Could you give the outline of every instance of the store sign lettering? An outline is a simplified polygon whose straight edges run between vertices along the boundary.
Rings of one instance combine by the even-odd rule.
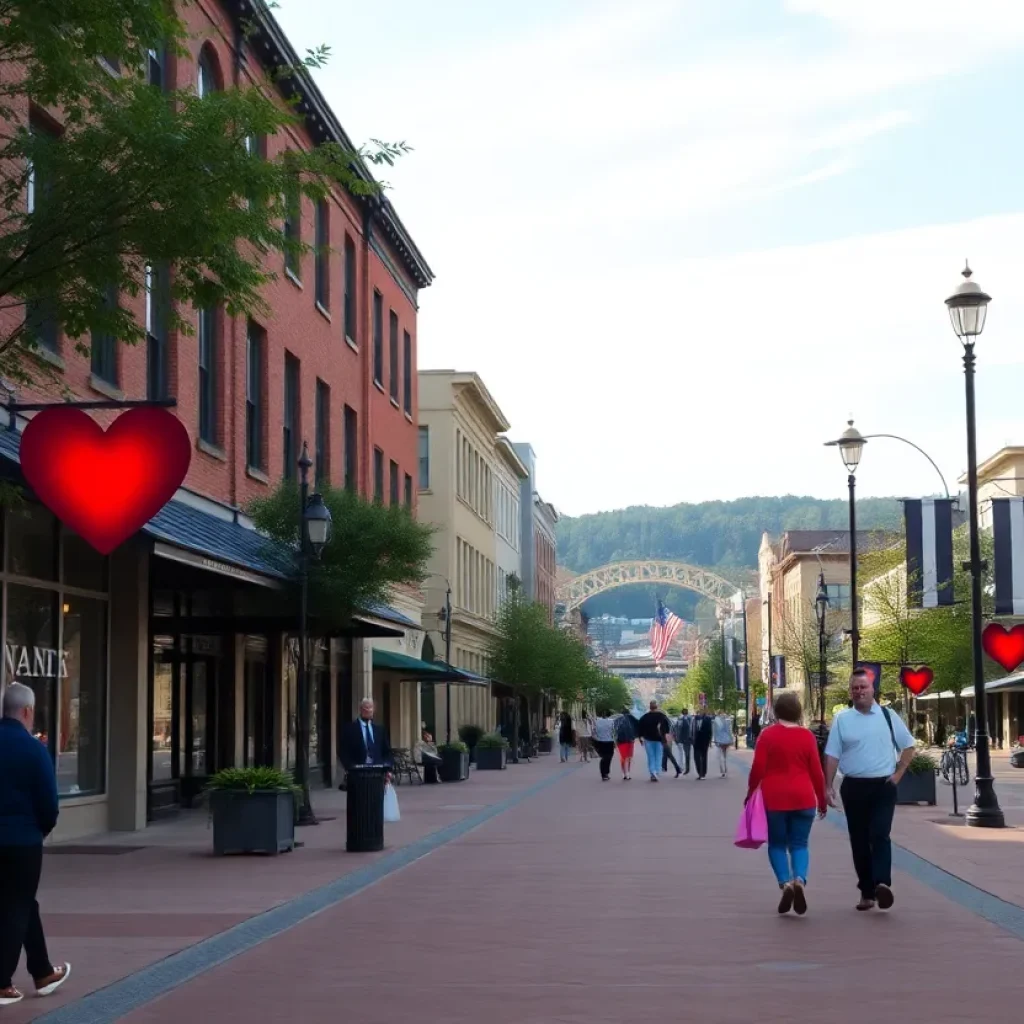
[[[62,678],[68,678],[67,659],[67,652],[49,648],[30,647],[14,644],[5,644],[6,675],[8,679],[31,678],[54,678],[58,676]]]

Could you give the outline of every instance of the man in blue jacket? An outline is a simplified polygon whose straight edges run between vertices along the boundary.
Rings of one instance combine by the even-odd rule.
[[[21,1002],[23,994],[12,982],[24,947],[27,968],[34,981],[36,995],[45,996],[57,990],[70,975],[70,963],[54,968],[49,959],[36,896],[41,874],[44,838],[54,829],[58,815],[58,797],[54,767],[48,751],[33,734],[35,695],[31,688],[13,681],[5,688],[0,706],[0,895],[0,1006]]]

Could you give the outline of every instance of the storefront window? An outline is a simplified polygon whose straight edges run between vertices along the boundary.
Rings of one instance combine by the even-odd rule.
[[[107,588],[107,558],[98,552],[78,535],[66,527],[63,527],[63,582],[69,586],[90,590],[105,592]]]
[[[56,605],[58,595],[54,591],[12,584],[7,586],[7,627],[5,649],[5,682],[18,681],[34,689],[36,699],[34,733],[53,751],[53,725],[55,717],[58,675],[66,671],[65,661],[57,650]]]
[[[153,684],[152,781],[157,782],[170,780],[173,776],[172,758],[173,740],[173,692],[174,668],[170,661],[162,660],[164,651],[171,648],[171,638],[157,637],[154,650]]]
[[[55,582],[57,575],[56,519],[44,506],[32,504],[9,510],[6,517],[7,535],[6,543],[7,557],[7,571],[20,576]]]
[[[285,668],[286,710],[286,735],[285,768],[294,768],[296,756],[297,688],[298,641],[289,639],[287,646],[287,655]]]
[[[104,787],[107,652],[107,601],[68,595],[63,602],[63,669],[59,680],[56,747],[56,762],[59,793],[71,795],[102,792]]]

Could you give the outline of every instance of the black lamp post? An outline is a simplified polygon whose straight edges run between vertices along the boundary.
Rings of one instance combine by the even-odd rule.
[[[826,716],[826,678],[827,674],[826,653],[826,618],[829,602],[823,572],[819,572],[818,589],[815,601],[815,612],[818,625],[819,657],[819,720],[823,729]]]
[[[982,643],[983,619],[982,594],[982,574],[988,565],[981,560],[978,512],[978,496],[975,395],[975,340],[984,328],[988,304],[992,299],[971,279],[972,273],[968,265],[962,273],[964,280],[946,300],[953,328],[964,347],[963,365],[965,374],[968,463],[968,488],[970,551],[970,562],[965,566],[971,573],[972,645],[976,730],[975,800],[965,815],[966,824],[975,827],[1004,827],[1005,821],[995,793],[991,769]]]
[[[848,427],[836,441],[825,442],[827,446],[838,446],[844,463],[848,471],[850,556],[851,625],[850,629],[852,661],[854,666],[859,659],[859,634],[857,588],[857,546],[855,492],[855,475],[866,440],[854,426],[852,418],[848,423]]]
[[[299,526],[300,550],[300,625],[298,671],[296,702],[296,759],[294,775],[296,786],[301,789],[301,804],[297,825],[313,825],[319,823],[311,807],[308,772],[310,699],[307,647],[308,643],[308,571],[310,554],[318,559],[331,534],[331,515],[319,492],[309,496],[308,472],[312,464],[305,441],[297,464],[300,471],[300,503]]]
[[[446,666],[450,671],[451,667],[452,614],[451,601],[451,586],[446,579],[446,590],[445,605],[439,610],[438,615],[442,628],[441,632],[445,642],[445,660]],[[451,680],[446,683],[446,743],[451,744]]]

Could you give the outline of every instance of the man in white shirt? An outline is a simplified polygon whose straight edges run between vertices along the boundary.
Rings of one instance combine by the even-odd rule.
[[[835,778],[838,769],[844,775],[840,791],[861,898],[856,909],[864,911],[877,907],[887,910],[893,905],[890,832],[896,804],[896,787],[916,752],[914,740],[902,719],[875,701],[873,680],[865,671],[857,670],[850,677],[851,706],[835,716],[825,749],[825,775],[829,805],[836,807]]]

